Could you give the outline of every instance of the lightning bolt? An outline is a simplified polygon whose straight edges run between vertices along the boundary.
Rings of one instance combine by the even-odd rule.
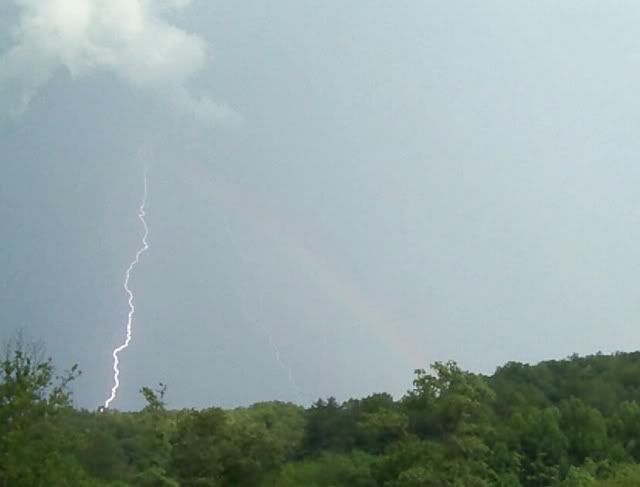
[[[132,337],[132,326],[135,310],[133,293],[129,287],[129,283],[132,272],[139,262],[141,256],[149,247],[147,241],[148,233],[148,227],[145,218],[145,206],[148,192],[147,179],[147,172],[145,169],[144,176],[144,192],[142,202],[139,208],[138,217],[142,224],[144,231],[142,239],[142,245],[136,252],[135,257],[129,265],[126,271],[123,286],[128,296],[128,303],[129,309],[126,327],[126,337],[124,343],[114,349],[112,353],[113,361],[113,378],[114,384],[111,390],[111,394],[104,404],[105,409],[109,408],[110,404],[116,397],[118,389],[120,384],[119,379],[120,372],[119,367],[119,353],[126,349],[130,344]]]
[[[277,362],[283,371],[287,374],[287,378],[290,385],[295,392],[299,396],[305,396],[304,391],[299,387],[294,378],[292,368],[283,362],[280,355],[280,351],[278,346],[275,342],[272,333],[262,324],[260,325],[268,336],[268,341],[275,353],[275,357]]]
[[[274,354],[276,362],[280,368],[286,375],[289,385],[298,397],[304,402],[304,398],[310,398],[311,400],[315,399],[298,385],[294,377],[293,369],[282,360],[280,349],[274,338],[272,331],[263,322],[258,319],[252,319],[247,312],[247,299],[245,291],[238,285],[236,289],[239,295],[241,303],[241,311],[245,319],[251,323],[256,327],[261,329],[267,337],[270,346]],[[246,263],[248,260],[246,254],[241,250],[236,238],[235,234],[232,230],[228,222],[224,227],[227,232],[231,243],[237,256]]]

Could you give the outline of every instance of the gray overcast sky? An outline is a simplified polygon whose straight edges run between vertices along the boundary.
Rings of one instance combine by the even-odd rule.
[[[44,342],[60,368],[78,362],[85,373],[74,388],[78,404],[92,409],[104,401],[111,386],[111,349],[123,340],[127,307],[121,279],[142,237],[136,211],[141,198],[143,167],[149,166],[149,249],[131,278],[137,305],[131,347],[121,354],[121,389],[113,406],[124,409],[140,407],[139,387],[166,381],[170,406],[233,406],[271,398],[308,403],[319,396],[352,397],[380,390],[400,394],[410,386],[413,368],[452,358],[468,369],[489,373],[507,360],[534,361],[577,353],[636,349],[640,339],[639,153],[640,5],[634,1],[275,1],[271,2],[32,0],[0,5],[0,229],[0,339],[5,340],[21,327]]]

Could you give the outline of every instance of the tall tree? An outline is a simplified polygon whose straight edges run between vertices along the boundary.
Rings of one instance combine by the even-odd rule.
[[[4,358],[0,363],[0,483],[3,487],[55,485],[64,486],[80,485],[86,480],[73,451],[81,440],[81,436],[71,428],[66,427],[65,419],[72,413],[71,397],[68,386],[80,373],[76,366],[61,376],[56,376],[51,360],[43,358],[42,348],[19,337],[8,349]]]

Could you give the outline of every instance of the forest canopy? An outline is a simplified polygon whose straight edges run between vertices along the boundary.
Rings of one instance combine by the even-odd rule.
[[[77,366],[60,375],[38,349],[20,342],[8,351],[0,364],[0,486],[267,486],[451,487],[640,486],[640,352],[604,354],[542,362],[534,366],[510,361],[489,377],[463,370],[454,362],[435,362],[429,370],[414,370],[413,387],[400,399],[383,392],[341,402],[332,397],[319,399],[307,408],[291,403],[265,402],[230,410],[218,408],[171,410],[165,405],[166,385],[140,390],[147,404],[140,412],[90,411],[74,408],[69,386],[79,373]]]

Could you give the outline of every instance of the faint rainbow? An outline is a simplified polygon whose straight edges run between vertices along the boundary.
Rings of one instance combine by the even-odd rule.
[[[251,199],[246,193],[242,193],[228,183],[220,179],[207,179],[189,163],[183,163],[178,173],[189,186],[203,199],[210,200],[213,193],[216,197],[216,202],[220,198],[254,227],[260,228],[287,249],[288,254],[292,256],[329,287],[334,295],[349,309],[351,313],[379,338],[388,344],[390,352],[395,355],[400,362],[406,366],[409,375],[414,369],[427,366],[427,351],[412,337],[403,334],[401,323],[389,316],[388,312],[345,274],[333,266],[316,250],[295,235],[293,231],[286,227],[261,205],[252,203]]]

